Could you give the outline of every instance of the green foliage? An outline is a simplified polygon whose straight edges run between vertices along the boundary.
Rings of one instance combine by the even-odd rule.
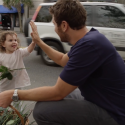
[[[15,70],[21,70],[26,68],[22,68],[10,70],[10,69],[4,66],[0,66],[0,74],[1,72],[0,80],[4,79],[5,78],[9,79],[7,80],[12,80],[13,77],[11,73],[12,72]]]
[[[13,77],[10,71],[7,67],[3,66],[1,66],[0,69],[1,74],[0,79],[1,80],[5,78],[8,78],[8,80],[12,80]]]
[[[23,4],[25,6],[31,7],[30,8],[34,6],[32,0],[3,0],[3,5],[8,8],[11,9],[12,9],[12,6],[16,8],[18,12],[19,17],[20,31],[21,33],[22,31],[22,24],[21,19],[22,21],[21,16],[21,4]]]
[[[0,125],[5,125],[5,124],[8,120],[12,119],[12,114],[11,116],[12,112],[13,111],[8,111],[8,109],[2,109],[4,110],[0,109],[1,110],[1,114],[2,113],[4,114],[0,115]],[[4,112],[5,113],[3,113],[3,112]]]
[[[17,6],[18,4],[21,8],[21,4],[25,5],[23,6],[33,7],[34,6],[32,0],[3,0],[3,2],[4,6],[9,7],[7,8],[11,9],[11,6],[16,7],[18,10]]]
[[[14,124],[14,120],[11,120],[7,122],[6,125],[13,125]]]
[[[8,107],[9,108],[1,108],[0,106],[0,125],[21,125],[21,121],[19,117],[13,110]],[[19,113],[20,113],[24,120],[24,124],[26,122],[28,118],[32,111],[30,110],[26,111],[27,105],[21,106],[24,105],[20,102],[17,103],[12,105],[17,108],[15,109],[18,109]],[[33,121],[33,122],[28,125],[32,125],[35,121]]]

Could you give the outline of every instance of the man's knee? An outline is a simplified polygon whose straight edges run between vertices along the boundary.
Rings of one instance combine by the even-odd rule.
[[[42,119],[44,117],[42,117],[46,112],[46,110],[45,112],[46,108],[44,108],[44,102],[37,102],[33,111],[33,115],[34,119]]]
[[[50,102],[37,102],[34,109],[33,114],[34,119],[37,120],[35,119],[39,120],[37,119],[44,120],[45,120],[45,121],[49,119],[53,119],[54,116],[53,115],[54,112],[56,111],[57,103],[56,101],[51,101],[53,102],[48,101]]]

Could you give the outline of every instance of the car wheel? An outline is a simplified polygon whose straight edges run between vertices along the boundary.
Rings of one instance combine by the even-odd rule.
[[[48,55],[41,50],[41,57],[44,63],[47,65],[53,66],[57,66],[57,64],[52,60],[48,57]],[[61,46],[57,43],[48,41],[48,42],[45,43],[54,49],[58,51],[62,52]]]
[[[24,33],[25,37],[29,37],[28,36],[29,24],[31,20],[31,18],[28,18],[25,23],[24,26]]]

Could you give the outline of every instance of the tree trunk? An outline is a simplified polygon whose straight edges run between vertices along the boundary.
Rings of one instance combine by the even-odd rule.
[[[23,32],[22,27],[21,14],[21,12],[18,12],[19,18],[20,30],[21,34]]]
[[[20,28],[20,32],[23,32],[22,27],[21,14],[21,4],[20,3],[16,5],[16,8],[18,12],[19,20]]]

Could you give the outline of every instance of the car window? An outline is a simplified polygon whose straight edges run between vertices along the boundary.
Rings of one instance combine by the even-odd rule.
[[[50,6],[42,6],[35,20],[35,22],[51,22],[52,18],[52,17],[49,11]],[[91,6],[88,6],[84,5],[84,7],[87,13],[87,19],[86,24],[87,26],[91,26],[92,24],[92,18],[91,20],[92,16],[92,10]]]
[[[96,9],[96,13],[95,22],[94,26],[102,27],[117,28],[125,28],[125,15],[122,11],[115,7],[111,6],[97,6]]]
[[[92,26],[92,6],[90,6],[84,5],[84,7],[86,11],[87,15],[87,19],[86,24],[88,26]]]
[[[52,18],[52,17],[49,11],[50,6],[42,6],[36,18],[35,22],[51,22]]]

